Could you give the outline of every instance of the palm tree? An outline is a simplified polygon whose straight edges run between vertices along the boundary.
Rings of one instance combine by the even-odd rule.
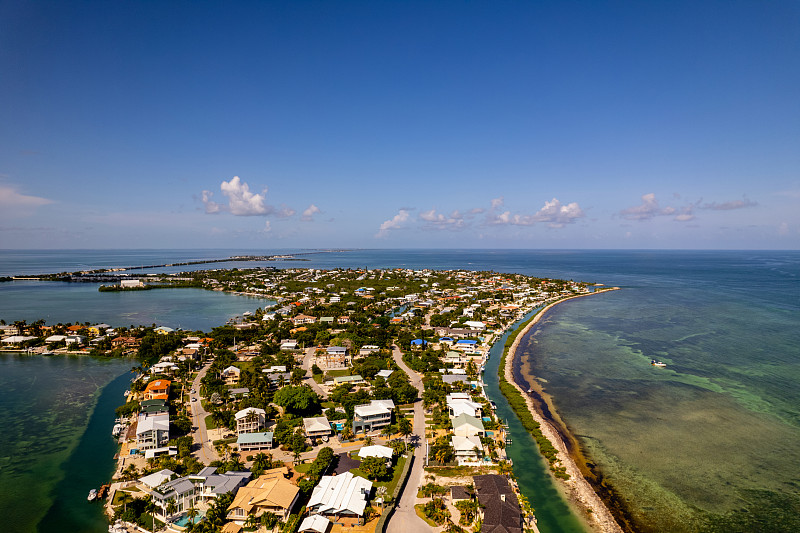
[[[124,511],[125,513],[127,510],[127,503],[134,500],[133,499],[133,498],[128,491],[121,491],[120,490],[121,494],[119,498],[119,501],[123,503]]]
[[[195,503],[193,499],[190,506],[190,507],[187,511],[187,516],[189,519],[190,524],[193,526],[195,517],[199,514],[198,510],[194,507]]]
[[[401,436],[405,439],[412,433],[412,425],[410,421],[405,417],[401,417],[398,422],[398,431]]]
[[[367,446],[371,446],[373,443],[373,438],[370,436],[365,436],[364,441],[365,445]]]
[[[260,419],[259,414],[254,410],[252,410],[248,412],[249,413],[245,416],[245,420],[249,426],[253,424],[257,424],[258,423]]]
[[[253,514],[249,514],[244,524],[244,528],[249,529],[256,529],[260,524],[260,518]]]
[[[166,510],[167,517],[171,517],[177,510],[177,505],[174,498],[173,498],[171,499],[170,499],[167,505]]]
[[[296,448],[293,452],[294,464],[299,464],[301,456],[301,452],[300,450]]]
[[[156,507],[155,503],[154,503],[152,495],[147,495],[144,501],[145,501],[144,511],[150,516],[152,524],[152,531],[155,531],[155,519],[153,513],[155,511]]]

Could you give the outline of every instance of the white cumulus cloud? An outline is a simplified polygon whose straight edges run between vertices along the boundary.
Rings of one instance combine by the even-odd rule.
[[[313,216],[322,212],[316,205],[312,204],[302,212],[302,220],[307,221],[313,221]]]
[[[567,204],[562,204],[558,199],[554,198],[550,201],[546,201],[544,206],[537,212],[533,214],[513,214],[509,211],[497,212],[503,205],[503,198],[492,200],[491,208],[487,214],[486,225],[503,225],[530,226],[540,223],[546,223],[552,228],[560,228],[572,223],[585,216],[578,203],[574,202]]]
[[[230,181],[222,181],[220,188],[223,195],[227,197],[228,201],[227,205],[212,200],[213,192],[203,190],[201,199],[205,207],[205,211],[210,214],[228,212],[236,216],[265,216],[274,213],[274,208],[266,203],[266,187],[259,193],[251,192],[248,184],[241,180],[238,176],[234,176]]]
[[[376,238],[383,238],[387,236],[390,230],[399,228],[408,220],[410,215],[409,210],[405,209],[400,209],[396,215],[392,218],[383,222],[380,226],[378,233],[376,234]]]

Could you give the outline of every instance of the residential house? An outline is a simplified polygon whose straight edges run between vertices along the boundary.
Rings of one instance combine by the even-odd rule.
[[[144,450],[165,447],[169,439],[169,413],[149,414],[145,412],[139,414],[136,431],[137,448]]]
[[[246,433],[253,433],[258,432],[265,426],[266,418],[266,413],[264,409],[252,407],[249,407],[239,411],[234,415],[236,423],[237,436]]]
[[[237,367],[231,365],[223,370],[220,375],[220,378],[224,381],[226,385],[233,385],[238,384],[240,378],[241,370]]]
[[[471,396],[467,393],[454,393],[446,396],[446,403],[448,408],[449,416],[456,417],[461,414],[467,414],[474,417],[480,418],[482,413],[482,405],[471,400]]]
[[[311,515],[303,519],[298,530],[299,533],[327,533],[330,529],[332,525],[329,519],[319,515]]]
[[[256,479],[252,480],[245,486],[240,488],[228,509],[227,519],[239,525],[243,525],[249,516],[259,517],[268,512],[275,514],[285,522],[299,498],[299,488],[284,477],[289,474],[287,466],[275,469],[268,470]]]
[[[478,436],[471,436],[467,437],[454,435],[451,438],[451,444],[455,452],[455,458],[459,465],[472,464],[480,460],[483,455],[483,446]]]
[[[523,529],[522,515],[517,498],[506,478],[495,474],[472,476],[479,503],[481,504],[482,522],[481,533],[522,533]]]
[[[382,428],[390,424],[392,419],[392,412],[395,406],[392,400],[371,400],[370,404],[359,405],[354,408],[353,429],[354,434],[361,432],[368,433]]]
[[[363,345],[359,350],[359,356],[364,357],[362,356],[367,356],[373,353],[380,351],[380,347],[376,345]]]
[[[363,446],[360,450],[359,448],[358,457],[362,459],[369,457],[377,457],[389,460],[392,458],[393,454],[392,448],[386,446],[378,445],[373,445],[369,446]]]
[[[143,400],[158,399],[167,400],[171,384],[171,380],[162,379],[159,379],[148,382],[143,393]]]
[[[306,509],[310,512],[332,518],[334,522],[344,518],[359,518],[363,516],[372,487],[372,483],[366,479],[355,476],[349,471],[336,476],[323,476],[317,486],[313,490]]]
[[[167,521],[171,517],[184,512],[191,508],[196,508],[199,504],[213,500],[223,494],[229,493],[246,484],[251,476],[251,472],[227,472],[223,474],[216,474],[216,467],[205,467],[198,474],[177,478],[166,482],[150,491],[156,510],[154,514],[163,521]],[[175,512],[171,514],[167,513],[171,501],[175,503]]]
[[[291,351],[299,349],[299,345],[297,341],[292,339],[286,339],[288,340],[283,340],[281,344],[280,349],[284,351]]]
[[[306,315],[301,313],[291,318],[291,320],[295,326],[306,324],[313,324],[317,322],[317,317]]]
[[[140,403],[140,407],[141,413],[144,413],[148,415],[167,414],[169,411],[166,400],[162,399],[152,399],[150,400],[144,400]]]
[[[485,436],[485,430],[482,422],[479,418],[462,413],[451,419],[454,435],[465,437],[476,436],[480,437]]]
[[[350,375],[348,376],[337,376],[333,378],[334,386],[338,386],[343,384],[356,385],[367,385],[367,383],[362,376],[358,375]]]
[[[330,423],[325,415],[319,417],[303,418],[303,424],[306,437],[315,440],[330,436],[332,432]]]
[[[250,433],[242,433],[237,436],[237,446],[240,452],[260,450],[268,449],[272,449],[273,445],[273,432],[254,432]]]

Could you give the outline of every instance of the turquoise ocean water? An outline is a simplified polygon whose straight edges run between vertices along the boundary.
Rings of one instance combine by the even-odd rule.
[[[268,264],[276,267],[347,268],[380,267],[491,270],[598,282],[622,286],[622,291],[575,300],[557,306],[526,338],[517,372],[523,385],[535,375],[623,505],[634,529],[642,531],[797,531],[800,508],[800,354],[800,252],[405,250],[359,250],[310,256],[309,262]],[[115,252],[106,266],[103,251],[59,252],[1,252],[0,271],[7,273],[76,270],[69,266],[91,257],[91,267],[132,265],[249,253],[276,253],[263,250],[161,252],[152,250]],[[514,436],[515,473],[523,480],[522,487],[539,513],[542,532],[579,530],[574,519],[562,516],[565,508],[552,489],[531,459],[530,444]],[[71,294],[48,306],[46,295],[74,289],[25,286],[26,281],[0,285],[0,317],[10,321],[70,305]],[[57,321],[105,321],[120,326],[140,321],[125,319],[118,323],[103,318],[120,307],[93,290],[73,296],[81,303],[68,309],[69,317]],[[61,456],[27,462],[29,471],[63,470],[84,442],[93,403],[87,402],[68,439],[76,448],[59,447]],[[215,302],[208,303],[207,323],[221,324],[229,317],[262,304],[240,300],[217,312]],[[28,501],[41,501],[44,508],[37,517],[54,511],[40,494],[52,494],[53,481],[41,491],[32,486]],[[190,294],[178,318],[184,328],[200,328],[188,322],[194,297]],[[20,407],[13,403],[1,424],[11,424]],[[134,293],[163,299],[173,290]],[[32,303],[23,317],[12,314],[25,301]],[[650,367],[652,357],[668,363],[667,369]],[[145,299],[136,306],[172,307]],[[0,387],[0,403],[9,404],[9,393]],[[0,456],[16,458],[3,443]],[[141,323],[162,322],[158,308],[154,318]],[[50,421],[53,415],[45,412],[33,415]],[[220,294],[199,292],[198,299]],[[81,310],[99,313],[85,318]]]

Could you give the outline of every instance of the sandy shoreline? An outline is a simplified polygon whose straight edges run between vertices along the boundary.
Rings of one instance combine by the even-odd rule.
[[[557,484],[564,488],[570,500],[583,511],[583,518],[594,531],[622,533],[622,530],[605,504],[582,474],[577,464],[568,452],[568,447],[555,427],[548,421],[542,417],[535,407],[532,399],[515,381],[513,377],[513,366],[519,344],[525,333],[532,327],[539,322],[549,309],[562,302],[571,299],[599,293],[594,292],[564,299],[550,304],[540,311],[519,333],[512,344],[506,357],[504,372],[506,381],[514,386],[526,400],[526,404],[534,419],[540,424],[542,433],[553,445],[558,451],[557,456],[561,466],[565,467],[571,479],[565,480],[557,479]]]

